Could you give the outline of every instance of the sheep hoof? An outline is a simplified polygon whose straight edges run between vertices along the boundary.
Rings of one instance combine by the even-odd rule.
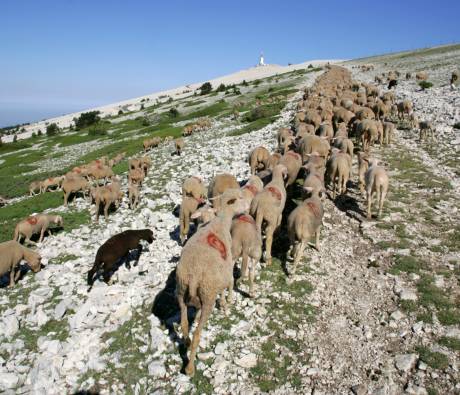
[[[193,364],[194,363],[189,362],[186,367],[185,369],[185,373],[190,377],[193,377],[195,373],[195,368]]]
[[[191,340],[190,337],[188,337],[184,339],[184,343],[187,348],[189,348],[191,344]]]

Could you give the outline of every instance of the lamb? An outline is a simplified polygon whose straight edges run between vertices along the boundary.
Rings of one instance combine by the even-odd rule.
[[[192,197],[200,203],[204,203],[206,196],[206,192],[205,187],[201,179],[195,176],[192,176],[185,179],[182,186],[182,198],[188,197]]]
[[[278,132],[277,137],[278,145],[278,149],[281,151],[285,145],[285,139],[292,136],[292,133],[290,129],[288,128],[281,128]]]
[[[64,177],[63,176],[59,177],[50,177],[43,181],[41,186],[42,190],[41,192],[47,192],[48,188],[53,187],[55,187],[57,191],[57,189],[61,188],[62,183],[64,179]]]
[[[208,197],[212,202],[213,207],[220,209],[220,198],[225,190],[230,189],[239,189],[239,185],[236,179],[233,175],[227,173],[223,173],[215,176],[209,185],[208,190]]]
[[[115,268],[115,264],[121,259],[126,259],[131,250],[137,249],[140,254],[142,248],[140,244],[140,240],[145,240],[150,244],[154,241],[153,232],[149,229],[144,229],[140,230],[127,230],[111,237],[98,249],[93,266],[87,274],[87,282],[90,287],[93,285],[101,268],[103,271],[103,278],[106,283],[109,283],[111,271]]]
[[[400,119],[404,119],[404,115],[407,114],[408,116],[412,113],[413,109],[413,106],[411,101],[409,100],[405,100],[401,102],[400,102],[397,104],[398,116]]]
[[[201,335],[201,332],[211,313],[218,295],[221,294],[220,305],[227,312],[227,306],[224,293],[225,289],[229,290],[228,301],[232,303],[233,293],[233,261],[231,251],[232,241],[230,231],[233,217],[246,211],[247,208],[239,190],[227,189],[223,194],[221,200],[222,209],[216,218],[207,225],[200,228],[183,249],[176,270],[176,280],[177,284],[176,293],[181,315],[181,325],[183,337],[187,347],[191,346],[190,357],[185,369],[186,375],[193,376],[195,371],[195,358]],[[193,341],[190,343],[187,305],[193,306],[201,311],[198,324],[193,335]]]
[[[336,149],[333,149],[333,153],[329,159],[327,163],[327,170],[326,172],[327,180],[326,182],[328,185],[331,180],[332,184],[333,200],[336,196],[337,185],[339,194],[345,194],[347,189],[347,183],[350,176],[351,170],[352,165],[350,156],[346,153],[341,152]]]
[[[82,192],[84,197],[87,191],[88,192],[90,188],[90,184],[85,178],[81,177],[66,177],[62,184],[62,189],[64,193],[64,205],[67,206],[69,196],[72,193]]]
[[[266,259],[267,265],[270,265],[272,261],[271,251],[273,239],[273,233],[279,226],[281,224],[282,216],[286,200],[286,192],[284,184],[284,179],[288,174],[287,169],[284,165],[280,164],[273,169],[272,179],[271,182],[267,184],[263,190],[255,196],[251,203],[250,212],[251,215],[256,218],[256,222],[259,232],[261,232],[263,222],[265,221],[266,225],[265,229],[266,239]]]
[[[140,196],[139,188],[137,184],[130,184],[128,187],[128,193],[129,205],[131,209],[136,209],[138,205],[139,201],[139,194]]]
[[[416,77],[417,82],[418,81],[424,81],[428,79],[428,74],[424,71],[419,71],[421,72],[417,72],[415,77]]]
[[[179,218],[179,230],[180,240],[182,245],[184,244],[189,232],[190,223],[190,219],[193,218],[192,216],[197,210],[200,204],[204,203],[204,199],[201,198],[197,199],[192,196],[184,196],[180,207]]]
[[[252,150],[250,154],[248,159],[251,170],[251,174],[253,175],[258,171],[267,169],[269,165],[270,154],[268,150],[263,146],[259,146]]]
[[[39,194],[40,193],[42,192],[42,181],[34,181],[30,183],[29,188],[29,194],[30,196],[34,196],[38,193],[36,193],[37,189]]]
[[[365,174],[368,168],[368,161],[369,157],[367,153],[362,151],[358,152],[358,182],[361,193],[364,193],[365,189]]]
[[[435,129],[431,121],[420,121],[419,124],[420,135],[419,137],[420,141],[426,140],[429,136],[433,141],[435,137]]]
[[[20,261],[24,259],[35,274],[41,270],[41,256],[37,253],[23,246],[16,241],[13,240],[0,243],[0,277],[9,272],[10,272],[10,278],[9,287],[13,287],[19,278],[21,273],[20,268]]]
[[[128,183],[131,184],[136,184],[140,186],[141,186],[145,176],[144,170],[140,168],[136,168],[138,169],[130,170],[129,169],[128,176]]]
[[[369,159],[364,159],[368,161],[369,165],[368,169],[365,174],[366,193],[367,201],[367,218],[370,219],[371,217],[371,209],[374,192],[377,196],[378,210],[377,218],[381,216],[384,202],[388,191],[389,181],[388,175],[383,167],[379,166],[376,159],[371,158]]]
[[[395,125],[391,122],[384,122],[383,125],[383,132],[382,137],[380,142],[381,146],[383,143],[387,145],[391,144],[393,136],[395,132]]]
[[[293,210],[289,216],[287,225],[291,248],[287,255],[293,254],[293,265],[292,274],[294,274],[297,266],[302,257],[307,244],[314,235],[315,237],[315,248],[319,251],[319,244],[320,230],[324,213],[323,205],[319,196],[320,189],[315,189],[307,186],[306,190],[311,193],[311,197],[305,200]]]
[[[32,244],[37,244],[29,239],[35,234],[40,233],[39,243],[41,243],[43,240],[46,231],[50,236],[51,234],[49,227],[52,223],[62,227],[63,225],[63,220],[61,216],[57,215],[39,214],[40,215],[31,216],[21,221],[17,224],[15,228],[13,240],[20,242],[22,237],[24,237],[26,242]]]
[[[248,265],[249,267],[249,295],[251,298],[255,296],[254,291],[254,287],[255,267],[260,260],[262,253],[262,240],[261,235],[257,228],[255,221],[250,215],[242,214],[233,220],[231,229],[232,243],[232,247],[231,248],[233,260],[236,263],[239,258],[242,258],[241,276],[243,279],[248,277]]]
[[[96,204],[96,216],[95,220],[97,223],[99,219],[100,205],[102,204],[104,208],[104,215],[106,222],[108,219],[108,211],[113,203],[117,208],[124,195],[121,190],[121,186],[119,182],[113,182],[112,184],[108,185],[102,187],[97,190],[95,198]]]
[[[174,140],[175,150],[176,155],[180,156],[182,151],[183,151],[185,143],[183,138],[178,138]]]

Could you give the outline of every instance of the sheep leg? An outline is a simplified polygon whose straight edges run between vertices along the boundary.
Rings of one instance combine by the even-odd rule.
[[[249,296],[253,299],[255,295],[254,290],[254,285],[255,269],[255,265],[256,263],[254,259],[251,259],[251,263],[249,269]]]
[[[98,222],[99,220],[99,215],[100,203],[98,199],[96,201],[96,208],[95,206],[96,212],[96,217],[95,222]]]
[[[372,191],[368,190],[367,191],[367,218],[370,219],[372,218],[371,212],[372,200]]]
[[[272,249],[273,235],[275,229],[274,225],[270,223],[267,227],[266,230],[266,260],[267,266],[271,265],[272,261],[271,251]]]
[[[225,316],[228,316],[228,312],[227,301],[225,297],[225,289],[221,291],[220,297],[219,306],[221,310],[223,310]]]
[[[109,202],[106,202],[104,206],[104,215],[105,221],[108,221],[108,211],[111,204],[110,200]]]
[[[31,244],[33,245],[37,245],[37,243],[36,243],[29,238],[25,236],[25,243]]]
[[[40,244],[43,240],[45,231],[45,227],[43,227],[40,234],[39,242]]]
[[[10,282],[8,286],[10,288],[14,286],[15,284],[15,272],[16,267],[12,267],[11,271],[10,272]]]
[[[234,281],[233,274],[232,272],[231,279],[229,282],[228,291],[227,301],[229,304],[233,304],[234,299],[233,297]]]
[[[247,251],[243,250],[242,257],[242,263],[241,276],[244,280],[245,279],[248,277],[248,256]]]
[[[296,268],[303,255],[306,246],[306,242],[304,242],[303,240],[297,244],[294,258],[294,262],[293,267],[292,274],[295,274]]]
[[[318,252],[319,250],[319,246],[320,234],[321,224],[317,229],[315,233],[315,247]]]
[[[185,373],[189,376],[193,376],[195,372],[195,368],[194,363],[199,342],[201,336],[201,332],[211,313],[214,303],[208,303],[216,298],[209,298],[212,299],[203,305],[199,323],[193,335],[193,338],[191,346],[191,352],[190,356],[189,361],[185,369]]]
[[[18,280],[21,274],[21,272],[20,267],[16,267],[16,273],[14,279],[15,284]]]
[[[387,191],[387,187],[382,185],[380,193],[379,206],[379,211],[378,215],[381,216],[383,209],[383,205],[386,197]]]
[[[183,294],[179,294],[177,298],[180,309],[181,323],[182,334],[186,347],[189,347],[191,342],[190,340],[189,333],[189,325],[187,311],[187,307],[184,300],[184,296]]]

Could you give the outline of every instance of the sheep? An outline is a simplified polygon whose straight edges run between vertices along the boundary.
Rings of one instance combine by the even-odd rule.
[[[361,143],[361,146],[364,151],[367,151],[374,142],[378,139],[380,129],[383,129],[383,125],[381,128],[381,123],[375,121],[370,119],[364,119],[356,124],[356,131],[357,137]]]
[[[325,137],[329,139],[329,140],[333,138],[334,136],[334,131],[332,126],[329,122],[325,122],[321,124],[318,129],[317,132],[320,137]]]
[[[152,137],[154,138],[144,140],[143,143],[144,152],[146,152],[160,145],[161,141],[161,138],[159,137]]]
[[[256,194],[263,190],[264,185],[260,177],[255,175],[252,175],[241,189],[243,199],[245,199],[249,208],[251,203],[253,199]]]
[[[352,165],[350,156],[346,153],[340,151],[336,149],[333,149],[333,153],[329,159],[327,163],[327,169],[326,174],[327,178],[326,182],[328,185],[331,180],[332,182],[332,186],[333,200],[336,196],[336,190],[338,189],[339,194],[345,194],[347,190],[347,183],[350,176],[351,170]]]
[[[459,81],[459,77],[460,73],[458,70],[454,70],[451,75],[450,84],[455,87],[458,83]]]
[[[10,281],[8,287],[13,287],[19,278],[21,273],[20,268],[20,262],[24,259],[35,274],[41,270],[41,256],[37,253],[23,246],[16,241],[13,240],[0,243],[0,277],[9,272],[10,272]]]
[[[323,190],[324,188],[324,173],[323,168],[317,169],[313,163],[308,163],[302,167],[306,170],[306,176],[303,185],[303,197],[305,197],[305,191],[307,191],[310,187],[314,189]]]
[[[428,79],[428,75],[427,72],[423,71],[419,71],[421,72],[417,72],[415,77],[417,81],[424,81]]]
[[[300,141],[299,151],[302,157],[304,163],[307,159],[307,155],[316,152],[325,159],[329,156],[330,145],[327,138],[314,135],[311,136],[307,136]]]
[[[263,190],[255,196],[251,203],[250,212],[251,215],[256,218],[256,224],[260,233],[262,229],[262,224],[265,220],[266,225],[265,229],[266,239],[266,259],[267,265],[270,265],[272,261],[271,251],[274,231],[278,228],[281,223],[283,212],[286,200],[286,192],[284,184],[284,179],[288,174],[287,169],[284,165],[280,164],[273,169],[272,179],[271,182],[267,184]]]
[[[398,84],[398,83],[397,79],[390,79],[388,86],[388,90],[389,90],[396,87]]]
[[[289,216],[287,225],[290,244],[288,255],[293,254],[293,265],[292,274],[294,274],[297,266],[303,255],[306,246],[313,236],[315,236],[315,247],[319,252],[319,244],[320,230],[324,213],[323,205],[319,196],[320,189],[316,189],[309,187],[305,187],[306,191],[311,193],[311,197],[305,200],[294,209]]]
[[[64,177],[62,176],[60,177],[52,177],[48,178],[42,182],[41,188],[42,188],[41,192],[47,192],[48,188],[53,187],[55,187],[57,191],[57,189],[61,188],[62,183],[64,179]]]
[[[411,101],[409,100],[405,100],[398,103],[397,106],[398,115],[399,119],[404,119],[404,115],[407,114],[408,116],[412,113],[413,109],[413,106]]]
[[[102,204],[104,208],[104,215],[106,222],[108,219],[108,210],[113,203],[117,208],[123,197],[123,194],[120,188],[121,187],[119,182],[113,182],[112,184],[108,185],[102,187],[97,190],[95,198],[96,204],[96,216],[95,221],[98,222],[99,220],[100,205]]]
[[[236,179],[233,175],[227,173],[223,173],[215,176],[209,185],[208,190],[208,198],[211,200],[213,207],[219,209],[220,207],[220,198],[224,191],[228,189],[239,189],[239,185]]]
[[[152,164],[152,161],[150,157],[148,156],[144,156],[140,158],[141,169],[143,170],[144,174],[144,176],[147,176],[148,171],[150,168]]]
[[[94,166],[93,166],[88,169],[88,176],[93,180],[97,182],[98,182],[103,179],[104,184],[106,184],[108,180],[114,177],[114,173],[110,167],[106,165],[99,164]]]
[[[269,159],[268,162],[268,169],[271,170],[278,164],[282,156],[280,153],[274,153],[272,154],[271,154]]]
[[[351,160],[353,161],[354,148],[354,144],[352,140],[346,137],[342,137],[340,136],[338,137],[334,137],[333,142],[333,146],[337,148],[341,151],[346,153],[350,155]]]
[[[277,135],[278,149],[281,151],[285,145],[285,139],[292,136],[292,133],[290,129],[288,128],[282,128],[278,131]]]
[[[413,129],[417,129],[419,126],[419,120],[415,113],[413,111],[410,115],[409,122],[411,128]]]
[[[121,259],[126,259],[131,250],[137,249],[139,254],[140,254],[142,248],[140,244],[140,240],[145,240],[150,244],[154,241],[153,232],[149,229],[143,229],[141,230],[127,230],[113,236],[100,246],[97,252],[93,266],[87,274],[87,283],[91,288],[94,283],[101,268],[102,268],[104,282],[109,283],[111,271],[115,268],[115,264]]]
[[[384,122],[383,125],[383,131],[382,138],[380,142],[381,146],[383,143],[387,145],[392,143],[392,139],[396,129],[394,124],[391,122]]]
[[[378,101],[373,107],[373,112],[374,110],[375,117],[377,120],[381,120],[385,118],[389,112],[390,110],[389,106],[388,106],[382,101]]]
[[[139,169],[129,170],[128,175],[128,183],[131,184],[136,184],[140,186],[141,186],[143,181],[145,177],[145,174],[143,169],[137,168]]]
[[[405,80],[408,80],[412,78],[412,74],[410,72],[406,72],[405,78],[407,79]]]
[[[287,151],[280,160],[279,164],[283,165],[287,168],[288,174],[288,178],[286,181],[286,188],[294,184],[297,179],[300,169],[302,165],[302,159],[301,155],[293,151]]]
[[[183,151],[185,143],[183,138],[177,138],[174,140],[175,150],[176,155],[180,156],[182,151]]]
[[[128,163],[129,170],[141,169],[142,167],[142,163],[141,159],[137,158],[131,158]]]
[[[34,196],[37,194],[36,192],[38,189],[38,194],[42,192],[42,181],[34,181],[30,183],[29,188],[29,194],[30,196]]]
[[[16,225],[14,233],[13,240],[20,242],[22,235],[25,239],[25,242],[32,244],[37,244],[29,239],[35,234],[40,233],[39,243],[41,243],[43,240],[46,231],[50,236],[51,234],[49,227],[52,223],[62,227],[63,225],[63,220],[61,216],[55,215],[40,214],[38,215],[31,216],[21,221]]]
[[[189,232],[190,223],[190,219],[193,218],[192,216],[197,210],[200,204],[204,203],[204,199],[200,198],[198,199],[192,196],[183,196],[182,201],[180,208],[179,215],[179,229],[180,241],[182,245],[184,244]]]
[[[182,333],[186,346],[190,348],[190,357],[185,369],[186,375],[193,376],[195,371],[195,360],[202,330],[211,313],[218,295],[221,294],[220,305],[227,312],[227,306],[224,293],[227,288],[229,293],[227,302],[232,303],[233,293],[233,261],[231,251],[232,241],[230,231],[233,216],[246,212],[247,208],[239,190],[227,189],[223,194],[221,200],[222,211],[220,210],[218,216],[205,226],[201,227],[190,239],[182,251],[180,259],[176,269],[176,294],[180,309]],[[194,332],[192,343],[189,337],[189,327],[187,305],[193,306],[201,311],[197,327]]]
[[[138,205],[139,201],[139,194],[140,196],[139,188],[137,184],[130,184],[128,187],[128,193],[129,205],[131,209],[136,209]]]
[[[242,259],[241,278],[247,278],[249,274],[249,294],[251,298],[255,296],[254,291],[255,266],[260,259],[262,254],[262,240],[261,235],[257,228],[255,221],[250,215],[243,214],[233,219],[231,228],[232,246],[231,248],[233,261],[236,262],[241,257]],[[248,272],[248,265],[249,267],[249,273]]]
[[[81,177],[66,177],[62,184],[62,189],[64,193],[64,205],[67,206],[69,196],[72,193],[82,192],[84,197],[90,188],[90,184],[85,178]]]
[[[200,177],[192,176],[185,179],[182,185],[182,198],[188,197],[192,197],[200,203],[204,203],[204,199],[206,198],[206,189]]]
[[[314,135],[315,133],[315,128],[313,125],[302,122],[301,122],[296,129],[296,137],[299,139],[305,136],[306,135]]]
[[[369,167],[365,174],[366,195],[367,201],[367,218],[370,219],[371,217],[371,209],[374,192],[377,196],[378,210],[377,218],[381,216],[384,202],[388,191],[389,181],[388,175],[383,167],[379,166],[377,160],[372,158],[363,159],[369,163]]]
[[[316,110],[309,110],[305,113],[305,117],[304,121],[305,123],[313,125],[315,127],[315,131],[318,128],[321,123],[322,120],[321,117]]]
[[[435,138],[435,129],[431,121],[420,121],[419,124],[419,128],[420,132],[419,137],[420,141],[422,141],[430,137],[433,141]]]
[[[252,150],[250,154],[248,159],[251,170],[251,174],[254,175],[256,171],[263,170],[267,169],[269,164],[270,154],[268,150],[264,146],[260,146]]]

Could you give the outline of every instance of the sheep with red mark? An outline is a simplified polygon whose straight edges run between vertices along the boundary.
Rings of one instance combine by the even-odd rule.
[[[212,311],[219,293],[220,295],[220,306],[226,313],[227,305],[224,291],[228,289],[228,301],[232,303],[234,282],[233,275],[232,240],[230,231],[233,217],[246,211],[246,206],[239,189],[226,189],[221,198],[221,209],[216,217],[208,224],[200,228],[190,239],[182,251],[180,259],[176,269],[176,280],[177,284],[176,293],[180,309],[182,333],[186,346],[190,348],[190,357],[185,369],[186,375],[193,376],[195,372],[195,359],[202,331]],[[193,306],[200,310],[199,320],[193,335],[193,339],[190,343],[187,306]]]

